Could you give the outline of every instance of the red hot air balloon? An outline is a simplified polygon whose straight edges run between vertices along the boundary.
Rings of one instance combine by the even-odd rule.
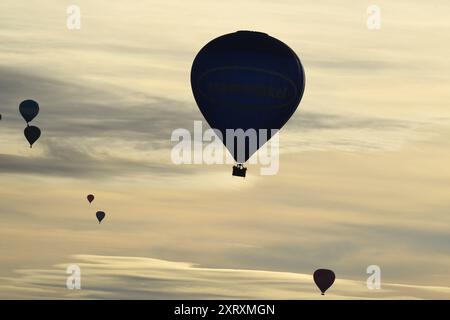
[[[92,203],[92,202],[94,199],[94,195],[93,194],[89,194],[88,196],[87,194],[87,200],[90,202],[88,203]]]
[[[313,276],[314,280],[314,281],[319,289],[321,290],[321,294],[324,295],[326,290],[330,288],[334,282],[335,280],[335,275],[333,271],[332,270],[324,269],[319,269],[315,271]]]

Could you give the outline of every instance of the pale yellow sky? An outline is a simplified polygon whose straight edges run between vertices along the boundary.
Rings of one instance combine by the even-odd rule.
[[[67,1],[1,1],[0,6],[0,153],[0,174],[3,187],[0,193],[0,297],[37,297],[42,289],[49,298],[71,298],[71,292],[49,289],[52,284],[64,285],[66,263],[87,263],[86,283],[100,290],[90,290],[88,285],[73,297],[135,297],[140,291],[128,277],[138,274],[149,278],[144,297],[206,298],[212,291],[199,280],[218,284],[221,297],[294,298],[316,298],[316,293],[305,277],[321,266],[334,269],[339,279],[330,291],[330,298],[450,298],[450,209],[449,128],[450,26],[448,1],[338,1],[154,1],[76,1],[81,9],[81,30],[69,31],[66,26]],[[230,165],[173,165],[170,160],[171,131],[179,127],[192,130],[194,120],[203,120],[191,93],[189,72],[196,53],[209,39],[242,29],[263,31],[287,43],[301,58],[307,77],[306,91],[298,110],[280,133],[280,172],[274,176],[260,176],[258,165],[250,165],[245,181],[230,176]],[[17,104],[28,97],[38,100],[42,111],[35,121],[44,134],[30,151],[22,134],[24,124],[17,111]],[[364,288],[367,265],[380,265],[385,286],[379,293]],[[366,29],[366,8],[373,3],[381,8],[381,30]],[[264,270],[256,278],[275,282],[267,289],[255,284],[242,296],[243,278],[255,276],[251,270]],[[160,287],[151,281],[167,266],[165,277],[174,277],[174,286]],[[95,220],[95,210],[105,210],[107,217],[100,227]],[[84,196],[93,192],[97,198],[90,207]],[[105,271],[88,269],[100,259]],[[124,259],[131,267],[123,269],[115,259]],[[143,273],[140,262],[155,263]],[[191,281],[192,292],[182,291],[186,281]],[[222,269],[235,270],[222,276],[216,281]],[[174,271],[168,265],[187,262]],[[129,285],[126,292],[111,284]],[[238,284],[230,289],[225,278]],[[132,257],[143,257],[135,266]],[[124,271],[114,279],[115,269]],[[193,271],[195,278],[183,278]],[[190,270],[192,264],[204,269]]]

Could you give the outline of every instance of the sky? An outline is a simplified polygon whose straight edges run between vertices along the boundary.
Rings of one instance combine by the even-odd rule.
[[[165,299],[237,298],[256,299],[323,299],[311,278],[317,268],[333,269],[337,278],[325,299],[450,299],[450,140],[450,62],[449,1],[305,1],[225,1],[113,1],[1,0],[0,7],[0,298]],[[231,176],[231,165],[177,165],[171,162],[172,132],[180,127],[193,131],[194,121],[203,121],[190,89],[190,70],[196,54],[212,38],[240,30],[259,30],[286,42],[300,57],[306,74],[306,88],[300,106],[279,134],[280,146],[279,172],[272,176],[260,175],[259,164],[249,164],[246,179]],[[24,121],[18,112],[18,103],[31,97],[40,103],[40,113],[33,122],[43,130],[40,140],[30,149],[23,136]],[[66,289],[66,266],[74,264],[81,268],[81,290]],[[81,30],[67,29],[67,6],[74,4],[81,8]],[[366,285],[368,265],[381,267],[381,290],[369,290]],[[381,29],[369,30],[367,8],[374,3],[381,9]],[[106,219],[99,226],[94,215],[97,210],[106,211]],[[85,197],[91,192],[97,197],[90,206]]]

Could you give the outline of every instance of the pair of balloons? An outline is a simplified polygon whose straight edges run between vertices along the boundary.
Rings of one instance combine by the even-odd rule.
[[[233,168],[233,175],[245,177],[244,163],[286,123],[296,110],[302,98],[305,86],[305,74],[300,60],[294,51],[281,41],[264,33],[248,31],[239,31],[234,33],[223,35],[207,43],[196,56],[191,69],[191,86],[195,100],[201,112],[211,128],[221,131],[220,137],[238,165]],[[255,138],[257,142],[255,147],[250,139],[244,138],[245,150],[238,150],[238,144],[235,137],[227,138],[227,129],[237,130],[242,129],[245,133],[249,129],[254,129],[257,133]],[[259,130],[265,130],[267,139],[261,139]]]
[[[36,101],[32,100],[25,100],[20,103],[19,107],[19,111],[24,119],[27,123],[27,126],[24,130],[24,134],[27,140],[30,144],[30,148],[32,148],[32,145],[38,140],[41,135],[41,130],[37,126],[29,125],[29,121],[30,122],[38,115],[39,111],[39,105]]]
[[[96,214],[97,220],[99,221],[99,225],[103,219],[104,219],[106,215],[104,211],[97,211]],[[90,205],[95,198],[96,197],[92,194],[89,194],[88,196],[87,194],[87,199]]]

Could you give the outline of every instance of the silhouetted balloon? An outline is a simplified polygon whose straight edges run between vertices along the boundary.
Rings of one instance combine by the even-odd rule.
[[[101,211],[97,211],[96,214],[97,220],[98,218],[99,223],[102,223],[100,222],[104,219],[105,215],[105,212]]]
[[[88,196],[87,194],[87,200],[90,202],[88,203],[92,203],[92,202],[94,199],[94,195],[93,194],[89,194]]]
[[[331,287],[335,280],[335,275],[333,271],[332,270],[324,269],[319,269],[314,272],[313,278],[317,286],[321,291],[322,295],[324,295],[326,290]]]
[[[19,106],[19,110],[22,116],[27,123],[31,121],[38,115],[39,111],[39,106],[37,102],[33,100],[25,100],[21,102]]]
[[[27,140],[30,144],[30,149],[34,143],[38,140],[41,134],[41,130],[38,127],[34,126],[27,126],[24,130],[24,134]]]
[[[222,140],[238,164],[243,163],[272,136],[271,129],[280,129],[289,119],[297,108],[303,95],[305,84],[305,77],[303,68],[299,59],[292,49],[282,42],[264,33],[247,31],[240,31],[218,37],[204,46],[196,56],[191,69],[191,85],[196,102],[201,112],[211,128],[219,130],[222,135]],[[245,152],[237,152],[237,145],[227,144],[226,129],[244,129],[267,130],[268,135],[266,140],[256,136],[257,144],[256,149],[249,144],[250,139],[245,140]]]

